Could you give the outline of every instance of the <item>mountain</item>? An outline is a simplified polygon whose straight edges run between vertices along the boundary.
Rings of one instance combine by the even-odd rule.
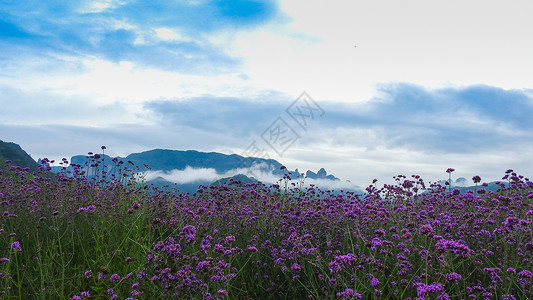
[[[298,170],[292,171],[281,168],[283,164],[273,159],[269,159],[249,157],[245,157],[235,154],[230,155],[214,152],[203,152],[192,150],[183,151],[178,150],[155,149],[139,153],[133,153],[123,158],[117,157],[114,163],[112,157],[105,155],[99,155],[106,166],[107,176],[113,174],[118,175],[118,169],[125,167],[134,168],[129,162],[137,166],[138,171],[145,172],[148,183],[160,187],[166,186],[177,187],[180,191],[195,192],[199,185],[222,184],[230,179],[239,180],[244,183],[259,180],[272,183],[281,178],[286,173],[291,171],[291,179],[297,179],[303,177]],[[315,180],[320,180],[325,183],[332,182],[341,182],[338,178],[332,175],[328,175],[323,167],[316,173],[307,170],[306,177]],[[83,155],[79,155],[71,157],[71,163],[85,166],[93,164],[90,157]],[[98,170],[87,168],[87,174],[94,174],[102,171],[102,164]],[[118,161],[125,162],[120,166],[115,166]],[[55,167],[52,171],[59,172],[60,168]]]
[[[309,170],[306,172],[306,176],[307,178],[316,179],[326,179],[335,181],[339,181],[340,179],[332,175],[328,175],[324,168],[321,168],[316,174],[313,172]]]
[[[31,158],[31,156],[26,153],[19,145],[11,142],[5,142],[0,139],[0,169],[4,166],[6,160],[12,160],[11,165],[16,166],[24,167],[28,167],[32,171],[38,171],[39,166],[37,162]]]
[[[212,168],[218,173],[224,173],[235,169],[250,168],[254,165],[262,165],[260,169],[266,171],[271,170],[277,174],[283,174],[280,170],[281,164],[275,160],[258,158],[246,157],[234,154],[230,155],[214,152],[209,153],[192,150],[185,151],[156,149],[140,153],[129,154],[126,159],[131,161],[138,165],[146,164],[153,170],[169,171],[176,170],[183,170],[188,166],[192,168]]]
[[[455,182],[452,178],[451,180],[446,179],[437,181],[437,183],[441,184],[442,185],[446,185],[446,182],[449,182],[451,186],[451,187],[455,187],[459,188],[463,187],[467,187],[471,184],[470,183],[467,179],[463,177],[460,177],[455,180]]]
[[[466,178],[462,177],[455,179],[454,185],[460,187],[466,187],[468,184],[468,180]]]
[[[214,152],[209,153],[192,150],[183,151],[177,150],[172,150],[157,149],[138,153],[133,153],[123,158],[118,157],[119,160],[125,161],[130,161],[141,168],[141,172],[147,169],[144,165],[148,165],[151,170],[157,170],[165,172],[169,172],[173,170],[185,170],[188,166],[195,169],[202,168],[212,168],[218,173],[223,173],[237,169],[246,169],[254,167],[262,171],[270,171],[276,174],[284,174],[280,169],[282,165],[275,160],[269,159],[246,157],[234,154],[230,155]],[[83,165],[87,162],[87,156],[82,155],[78,155],[71,158],[71,163]],[[105,160],[109,164],[112,158],[105,154]]]

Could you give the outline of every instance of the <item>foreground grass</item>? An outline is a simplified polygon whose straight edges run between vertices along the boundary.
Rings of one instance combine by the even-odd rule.
[[[266,187],[260,183],[241,185],[237,182],[228,186],[200,188],[195,195],[177,195],[165,192],[147,192],[144,188],[125,185],[117,181],[96,183],[86,179],[60,176],[54,179],[32,176],[15,167],[0,174],[0,298],[5,299],[275,299],[467,299],[526,299],[533,296],[532,236],[533,195],[531,182],[509,171],[509,184],[496,193],[473,192],[461,194],[436,185],[424,195],[413,191],[425,189],[423,181],[415,175],[413,182],[400,176],[396,186],[369,186],[364,197],[348,193],[336,194],[311,188],[304,191],[280,191],[278,186]]]

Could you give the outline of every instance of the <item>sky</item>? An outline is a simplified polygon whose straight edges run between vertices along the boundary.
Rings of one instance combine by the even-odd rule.
[[[265,1],[163,1],[113,0],[59,1],[2,0],[0,6],[0,139],[20,144],[34,159],[45,157],[58,160],[107,147],[106,154],[120,156],[157,148],[216,152],[274,158],[291,169],[318,171],[322,166],[328,173],[364,186],[375,178],[390,183],[393,176],[419,174],[428,181],[446,179],[449,166],[457,170],[453,176],[470,178],[478,174],[486,182],[500,179],[508,168],[530,177],[533,171],[533,52],[533,3],[525,0],[503,1],[350,0],[326,1],[307,0]]]

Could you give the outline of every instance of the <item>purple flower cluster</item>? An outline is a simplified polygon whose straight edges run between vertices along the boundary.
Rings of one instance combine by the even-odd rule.
[[[341,298],[344,299],[362,299],[362,295],[359,293],[354,292],[353,289],[348,288],[345,291],[337,293],[336,296]]]
[[[453,253],[458,257],[463,258],[468,258],[475,254],[474,251],[469,248],[463,241],[459,241],[440,239],[435,245],[436,249],[440,251],[445,252],[449,251]]]
[[[10,248],[18,252],[21,252],[22,250],[22,246],[21,248],[20,242],[16,241],[11,244]]]
[[[533,243],[530,238],[533,234],[533,183],[510,170],[505,179],[509,182],[496,192],[459,191],[436,183],[427,184],[418,176],[395,176],[396,184],[379,186],[374,181],[362,195],[351,192],[322,190],[315,186],[304,190],[288,184],[286,189],[257,182],[246,184],[234,180],[228,185],[199,187],[195,194],[180,194],[173,190],[151,189],[133,183],[133,164],[107,158],[102,154],[89,154],[86,167],[72,166],[72,175],[62,174],[53,179],[38,175],[21,178],[24,170],[9,170],[11,177],[0,177],[0,203],[2,207],[0,237],[6,246],[0,260],[2,269],[12,273],[0,275],[4,287],[1,294],[15,295],[9,282],[15,278],[12,271],[18,262],[24,279],[41,276],[35,266],[42,265],[43,253],[58,259],[48,265],[65,262],[65,269],[77,271],[69,276],[77,290],[69,294],[70,298],[151,299],[159,297],[185,299],[260,299],[281,295],[287,298],[341,299],[449,299],[484,298],[524,299],[533,297]],[[44,245],[35,236],[44,236],[55,245],[59,245],[58,237],[64,238],[62,250]],[[104,168],[103,160],[116,165]],[[477,184],[482,178],[474,177]]]

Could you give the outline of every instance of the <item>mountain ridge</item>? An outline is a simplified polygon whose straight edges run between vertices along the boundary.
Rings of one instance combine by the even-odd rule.
[[[158,186],[177,186],[192,193],[195,186],[202,185],[220,184],[232,178],[247,182],[254,181],[267,177],[274,183],[285,175],[289,175],[293,179],[300,179],[304,177],[314,180],[325,180],[325,182],[342,182],[339,178],[327,173],[323,167],[316,173],[309,170],[303,176],[297,169],[293,171],[283,168],[282,164],[274,159],[247,157],[236,154],[225,154],[217,152],[205,152],[193,150],[153,149],[137,153],[131,153],[124,157],[113,158],[108,155],[98,154],[107,166],[108,176],[113,173],[117,175],[118,169],[112,165],[120,161],[131,162],[138,167],[138,171],[147,173],[147,181]],[[76,155],[71,158],[71,164],[77,164],[83,166],[91,166],[91,155]],[[53,166],[53,171],[58,172],[61,168]],[[203,178],[194,180],[199,177]]]
[[[23,150],[21,146],[15,143],[11,142],[7,142],[0,140],[0,167],[4,167],[5,161],[10,160],[12,165],[21,167],[25,167],[29,168],[32,172],[38,171],[39,165],[27,152]]]

